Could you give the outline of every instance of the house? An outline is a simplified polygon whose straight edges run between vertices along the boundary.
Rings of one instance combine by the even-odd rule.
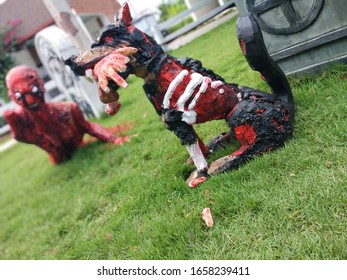
[[[66,97],[58,88],[56,82],[49,76],[40,59],[35,47],[34,38],[36,34],[47,27],[55,25],[54,20],[44,4],[44,0],[32,0],[28,1],[18,0],[0,0],[0,26],[4,26],[9,23],[19,22],[16,35],[17,41],[12,57],[17,64],[25,64],[35,68],[44,80],[46,89],[45,98],[48,101],[60,100]],[[67,4],[79,15],[85,26],[92,38],[96,38],[102,27],[113,21],[115,11],[119,10],[120,4],[115,0],[66,0]],[[2,115],[3,110],[7,108],[11,108],[16,105],[12,102],[0,107],[0,135],[9,132],[9,127],[4,122]]]
[[[13,56],[16,62],[37,67],[39,72],[40,73],[45,74],[41,63],[35,49],[33,41],[35,34],[46,27],[54,24],[54,20],[45,5],[43,0],[32,0],[28,1],[18,0],[2,0],[3,4],[0,4],[0,25],[3,26],[8,22],[12,22],[16,20],[21,20],[21,23],[18,28],[17,39],[18,37],[17,50]],[[117,0],[90,0],[86,1],[82,0],[66,0],[72,10],[73,8],[81,18],[92,37],[96,38],[101,28],[113,20],[114,12],[119,9],[120,5]]]

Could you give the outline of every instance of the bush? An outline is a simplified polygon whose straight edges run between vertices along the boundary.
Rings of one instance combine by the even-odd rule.
[[[2,98],[6,101],[8,101],[7,91],[5,83],[5,78],[7,73],[15,64],[10,54],[13,51],[17,41],[16,35],[18,31],[18,26],[23,22],[18,19],[11,22],[9,20],[5,26],[0,27],[0,85],[0,98]]]
[[[166,21],[167,20],[173,17],[183,11],[187,9],[187,7],[184,0],[173,1],[167,0],[163,0],[159,7],[158,7],[161,12],[160,18],[160,22]]]
[[[159,22],[163,22],[173,17],[186,10],[187,10],[187,7],[184,0],[172,1],[167,1],[163,0],[163,2],[159,5],[159,9],[161,12],[161,14]],[[179,23],[174,26],[168,29],[166,34],[165,35],[172,33],[193,21],[192,17],[187,17]]]

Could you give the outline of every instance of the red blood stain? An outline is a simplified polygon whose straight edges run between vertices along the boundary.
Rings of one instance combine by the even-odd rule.
[[[255,112],[258,114],[263,114],[264,113],[264,109],[259,109]]]
[[[244,153],[244,151],[249,147],[246,145],[242,146],[238,149],[238,150],[233,153],[232,152],[232,156],[233,156],[235,157],[240,155]]]
[[[146,43],[150,45],[152,45],[152,44],[149,40],[145,34],[143,34],[143,37]]]
[[[252,125],[246,123],[246,124],[241,125],[234,128],[235,135],[238,140],[242,146],[248,146],[253,145],[256,139],[256,134],[254,130]]]
[[[134,127],[134,123],[132,122],[125,122],[127,123],[123,123],[110,128],[109,127],[109,131],[113,134],[117,135],[118,136],[125,136],[125,132],[133,128]]]
[[[246,55],[246,44],[244,40],[242,38],[240,41],[240,45],[243,55],[247,56]]]
[[[132,122],[126,122],[106,129],[110,132],[110,133],[119,137],[126,137],[125,132],[133,128],[134,127],[134,123]],[[97,141],[97,138],[90,135],[87,135],[83,141],[80,145],[80,146],[84,146],[90,143]]]
[[[283,131],[284,128],[283,125],[280,125],[278,119],[274,118],[272,118],[272,120],[275,126],[278,130]]]
[[[290,113],[287,109],[283,109],[284,119],[287,123],[289,120]]]
[[[110,36],[106,36],[105,39],[104,39],[106,43],[109,43],[113,41],[113,38]]]

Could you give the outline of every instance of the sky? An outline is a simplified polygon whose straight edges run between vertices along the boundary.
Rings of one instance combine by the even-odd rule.
[[[118,0],[119,3],[122,4],[125,2],[130,2],[130,8],[135,10],[135,13],[139,13],[144,10],[149,9],[156,7],[160,6],[158,5],[164,0],[146,0],[148,1],[142,0]]]

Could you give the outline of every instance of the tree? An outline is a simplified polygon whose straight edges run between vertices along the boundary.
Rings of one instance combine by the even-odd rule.
[[[173,1],[171,0],[162,0],[162,2],[158,7],[161,13],[160,18],[160,22],[165,21],[174,16],[187,9],[187,7],[184,1],[184,0]]]
[[[4,100],[8,101],[7,91],[5,82],[5,78],[7,73],[15,64],[11,56],[11,52],[13,51],[15,46],[17,42],[16,34],[18,33],[18,27],[23,22],[19,19],[17,19],[12,21],[8,21],[4,26],[0,27],[0,98],[4,99]]]
[[[158,7],[160,11],[160,17],[159,22],[163,22],[173,17],[186,10],[187,10],[187,6],[184,0],[162,0],[162,2]],[[162,32],[164,37],[171,33],[181,28],[187,24],[193,21],[192,17],[191,16],[182,20],[177,24]]]

